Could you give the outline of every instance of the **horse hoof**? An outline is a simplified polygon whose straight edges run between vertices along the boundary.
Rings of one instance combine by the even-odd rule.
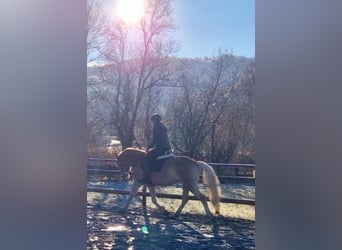
[[[179,214],[175,214],[171,216],[170,215],[170,219],[177,220],[179,216]]]
[[[160,210],[163,214],[168,214],[168,211],[163,207],[161,207]]]
[[[126,212],[126,209],[121,208],[118,210],[119,211],[117,212],[122,214]]]
[[[168,211],[164,210],[161,211],[165,216],[169,217],[169,215]]]

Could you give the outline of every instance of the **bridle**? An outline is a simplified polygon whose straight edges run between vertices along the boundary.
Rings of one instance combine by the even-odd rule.
[[[130,167],[129,166],[128,171],[126,167],[120,166],[120,163],[119,158],[117,154],[115,154],[116,158],[116,163],[119,168],[121,172],[121,180],[122,180],[126,181],[131,180],[133,175],[132,176],[133,170],[132,172],[132,167]],[[134,163],[132,165],[136,163],[134,161]]]
[[[120,174],[121,180],[125,180],[126,181],[130,179],[131,178],[131,174],[129,173],[129,169],[127,172],[126,168],[125,168],[121,166],[120,167],[120,163],[118,155],[115,152],[116,163],[119,169],[120,169],[121,175]]]
[[[119,156],[116,154],[115,154],[117,166],[118,166],[121,172],[121,179],[126,181],[132,179],[133,174],[132,176],[133,171],[132,170],[133,166],[137,165],[141,159],[137,159],[130,164],[131,166],[127,169],[126,167],[120,166]]]

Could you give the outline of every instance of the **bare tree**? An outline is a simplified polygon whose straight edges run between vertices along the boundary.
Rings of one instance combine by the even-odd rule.
[[[245,65],[237,78],[234,92],[231,96],[232,98],[229,104],[223,113],[222,118],[219,123],[217,123],[215,134],[212,134],[212,144],[216,147],[212,151],[211,160],[215,162],[219,161],[230,162],[234,161],[237,162],[247,162],[252,163],[255,158],[255,94],[254,61],[252,60]]]
[[[106,41],[105,46],[101,49],[101,54],[108,63],[106,67],[106,76],[104,80],[111,83],[113,97],[108,101],[112,107],[112,121],[122,144],[123,148],[130,147],[136,138],[135,133],[135,127],[139,115],[147,116],[147,114],[141,110],[144,99],[151,97],[151,89],[160,86],[167,86],[174,71],[170,66],[171,61],[170,56],[176,50],[176,45],[171,36],[174,29],[172,21],[172,9],[169,0],[151,0],[148,4],[144,18],[141,21],[139,27],[135,29],[134,35],[130,34],[132,28],[120,21],[116,21],[109,26],[110,31],[106,37]]]
[[[216,57],[197,60],[171,58],[172,54],[176,51],[177,45],[173,39],[174,28],[172,20],[173,9],[170,4],[170,0],[153,0],[149,1],[144,17],[137,26],[130,26],[118,20],[109,21],[102,12],[102,1],[94,0],[88,0],[88,62],[99,59],[107,63],[102,66],[96,68],[96,79],[88,78],[88,128],[89,142],[93,145],[97,144],[99,136],[106,134],[117,135],[124,148],[134,145],[145,147],[150,137],[150,125],[149,116],[156,111],[166,111],[165,119],[170,131],[171,140],[176,151],[197,158],[213,161],[225,161],[254,159],[255,153],[255,94],[254,61],[250,59],[247,63],[235,63],[238,59],[231,55],[219,52]],[[163,102],[163,94],[168,96],[169,105],[165,106]],[[171,92],[169,87],[173,87]]]
[[[107,33],[106,24],[108,21],[108,19],[102,10],[102,1],[98,0],[88,0],[87,3],[87,55],[88,53],[87,60],[88,63],[98,59],[100,50],[103,45],[103,39]]]
[[[241,115],[240,142],[238,146],[238,150],[239,154],[236,158],[239,162],[248,162],[253,163],[255,160],[255,61],[253,60],[247,64],[243,73],[241,79],[238,90],[240,94],[239,96],[241,111],[240,110]]]
[[[173,125],[174,145],[177,150],[192,157],[201,157],[200,149],[208,135],[215,132],[216,126],[222,115],[230,99],[231,93],[234,89],[234,82],[231,78],[232,56],[224,54],[219,54],[218,56],[209,61],[202,70],[195,75],[193,69],[183,73],[181,80],[183,93],[177,93],[178,97],[176,96],[170,112],[174,121]]]

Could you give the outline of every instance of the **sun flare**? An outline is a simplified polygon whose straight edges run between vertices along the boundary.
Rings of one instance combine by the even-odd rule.
[[[131,24],[136,23],[140,21],[144,14],[145,10],[144,0],[117,0],[116,10],[117,16],[121,19],[127,24]]]

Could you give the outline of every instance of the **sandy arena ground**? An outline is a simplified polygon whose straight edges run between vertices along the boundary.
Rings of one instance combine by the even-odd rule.
[[[87,249],[170,249],[174,250],[183,249],[255,249],[255,206],[221,203],[221,216],[216,216],[213,218],[206,217],[202,204],[198,201],[190,201],[184,208],[180,217],[175,220],[171,217],[175,212],[181,202],[180,200],[160,198],[158,199],[159,203],[165,207],[170,215],[166,215],[157,210],[151,202],[150,197],[147,197],[147,207],[145,210],[141,204],[141,197],[135,197],[126,213],[120,213],[119,210],[122,207],[128,196],[124,195],[119,195],[88,192],[87,226],[88,230]]]

